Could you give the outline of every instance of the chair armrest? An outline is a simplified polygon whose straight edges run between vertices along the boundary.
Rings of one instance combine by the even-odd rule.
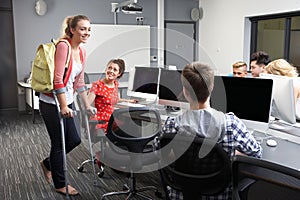
[[[89,119],[89,121],[88,121],[90,125],[95,125],[96,126],[98,124],[105,124],[106,122],[102,120],[99,120]]]
[[[97,124],[105,124],[106,122],[101,120],[97,120],[91,119],[88,121],[90,126],[91,127],[95,130],[93,131],[92,131],[96,137],[105,137],[105,133],[103,129],[97,129],[95,128]]]

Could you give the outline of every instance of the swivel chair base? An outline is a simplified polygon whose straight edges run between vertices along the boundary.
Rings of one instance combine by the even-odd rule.
[[[86,160],[81,163],[81,165],[76,169],[80,172],[83,172],[84,168],[85,165],[89,163],[96,164],[97,164],[97,162],[96,158],[93,158],[93,160],[89,159]],[[100,179],[101,178],[104,176],[104,169],[103,165],[98,165],[98,166],[100,170],[101,171],[97,173],[97,175]]]
[[[151,200],[152,200],[152,198],[146,195],[140,193],[149,190],[155,190],[155,194],[158,198],[162,198],[162,195],[155,186],[147,186],[140,188],[136,189],[135,184],[135,177],[131,176],[129,179],[131,186],[130,188],[126,183],[123,187],[124,190],[122,191],[113,192],[107,193],[103,195],[102,194],[101,200],[105,198],[106,197],[114,195],[127,195],[126,200],[127,200],[136,195],[144,199]]]

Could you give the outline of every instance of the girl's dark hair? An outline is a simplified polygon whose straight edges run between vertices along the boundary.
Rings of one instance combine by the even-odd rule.
[[[63,25],[63,37],[61,38],[72,38],[73,36],[72,31],[71,33],[71,29],[75,29],[79,21],[83,20],[87,20],[90,21],[88,17],[83,15],[77,15],[75,16],[70,16],[66,17],[66,18]]]
[[[119,78],[121,78],[125,71],[125,63],[123,59],[111,59],[107,64],[108,67],[111,63],[117,64],[119,66],[119,70],[120,74],[118,77]]]

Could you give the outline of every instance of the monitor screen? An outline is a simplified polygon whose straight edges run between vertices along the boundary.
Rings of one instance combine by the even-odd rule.
[[[211,95],[211,107],[224,112],[233,112],[238,118],[242,119],[247,127],[251,128],[256,130],[267,131],[271,109],[272,95],[273,85],[273,81],[269,79],[247,78],[232,77],[224,76],[215,76],[214,88]]]
[[[295,103],[293,82],[293,78],[289,77],[270,74],[266,74],[262,73],[260,75],[261,78],[268,78],[273,80],[274,87],[273,96],[272,108],[271,115],[272,116],[276,118],[292,124],[296,123],[295,107]]]
[[[159,68],[149,67],[135,67],[135,69],[134,70],[129,72],[129,81],[127,93],[128,96],[141,98],[152,99],[156,99],[157,95],[157,92],[158,88],[157,88],[159,76]]]
[[[167,105],[171,106],[180,107],[185,107],[185,108],[189,107],[189,105],[183,94],[183,87],[181,81],[181,71],[183,70],[173,70],[161,69],[160,79],[159,84],[159,96],[158,94],[159,100],[159,104]]]

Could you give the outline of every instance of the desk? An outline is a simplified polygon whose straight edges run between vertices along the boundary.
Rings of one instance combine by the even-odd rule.
[[[272,162],[287,166],[294,169],[300,170],[300,161],[299,157],[300,147],[300,127],[294,127],[295,129],[293,132],[299,128],[299,134],[298,136],[281,131],[272,129],[270,129],[265,133],[254,132],[253,134],[258,141],[261,140],[261,144],[263,149],[263,153],[262,158]],[[182,114],[183,111],[176,113],[171,114],[166,111],[163,106],[155,105],[149,105],[152,106],[157,107],[161,115],[162,122],[165,121],[167,116],[174,116]],[[266,141],[271,138],[277,141],[277,147],[270,147],[266,145]]]
[[[255,137],[259,139],[261,138],[263,139],[261,144],[263,149],[262,159],[264,159],[273,162],[299,170],[300,170],[300,161],[299,156],[300,148],[300,144],[290,140],[291,139],[286,139],[278,137],[278,131],[273,130],[269,130],[267,134],[260,134],[256,132],[254,134]],[[266,141],[271,138],[277,141],[277,147],[270,147],[266,145]],[[298,140],[300,139],[298,136]]]
[[[35,122],[35,110],[39,110],[39,99],[38,97],[34,95],[34,91],[31,87],[31,84],[29,83],[22,82],[18,82],[18,86],[19,86],[25,89],[25,104],[26,104],[30,107],[32,115],[32,120],[34,124]]]
[[[36,92],[31,88],[31,84],[20,81],[19,83],[18,81],[18,86],[22,88],[24,88],[25,92],[25,104],[28,105],[32,114],[32,120],[34,124],[35,122],[35,111],[38,110],[39,110],[39,99],[34,93]],[[128,87],[128,82],[119,82],[120,96],[121,98],[122,94],[121,96],[123,89],[129,88]],[[87,84],[87,87],[90,88],[91,86],[91,84]]]

